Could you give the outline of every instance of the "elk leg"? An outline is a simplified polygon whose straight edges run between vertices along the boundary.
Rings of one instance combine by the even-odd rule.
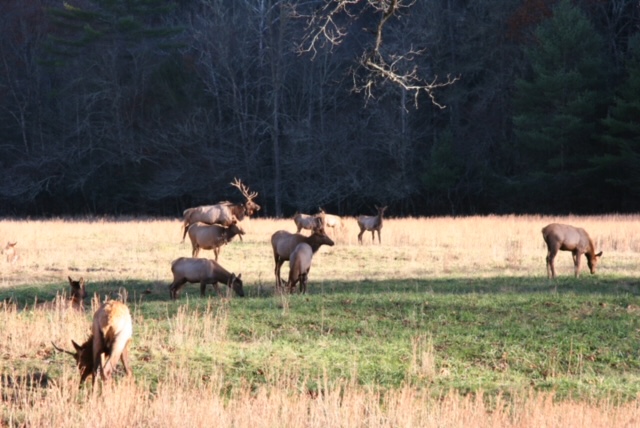
[[[581,265],[581,254],[580,254],[577,252],[573,252],[574,266],[574,274],[576,278],[579,277],[579,273]]]
[[[197,244],[192,247],[192,257],[197,257],[199,253],[199,246]]]
[[[546,259],[547,265],[547,270],[548,278],[554,278],[556,277],[554,264],[554,260],[557,253],[557,250],[555,250],[549,249],[548,254]]]
[[[215,261],[219,260],[218,259],[218,258],[220,251],[220,247],[217,247],[213,249],[215,257]]]
[[[285,261],[278,256],[276,258],[275,274],[276,278],[276,289],[278,289],[282,287],[282,281],[280,277],[281,266],[282,266],[284,262]]]
[[[180,280],[174,280],[174,281],[170,286],[170,294],[171,298],[175,300],[178,296],[178,294],[183,285],[187,282],[187,279],[184,279]]]
[[[207,282],[203,281],[200,282],[200,287],[201,297],[205,297],[205,294]],[[215,285],[214,286],[215,288]]]
[[[358,235],[358,241],[361,245],[362,243],[362,237],[365,230],[361,228],[361,230],[359,234]]]
[[[129,364],[129,345],[130,341],[127,341],[127,342],[121,356],[121,360],[125,370],[127,376],[131,376],[132,372],[131,368]]]
[[[372,244],[376,243],[375,242],[375,230],[373,230],[371,231],[372,235]]]

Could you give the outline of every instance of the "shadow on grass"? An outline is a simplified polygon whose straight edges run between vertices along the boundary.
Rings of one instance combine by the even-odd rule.
[[[309,280],[308,296],[323,295],[359,294],[363,295],[382,294],[422,293],[441,295],[486,294],[559,294],[571,293],[581,295],[595,294],[604,295],[640,295],[640,278],[632,277],[610,277],[587,276],[576,279],[572,277],[558,278],[554,281],[539,277],[506,277],[433,279],[413,278],[390,280],[331,281]],[[106,297],[117,299],[126,294],[127,301],[139,304],[147,302],[171,302],[167,282],[140,280],[114,280],[108,281],[88,282],[85,306],[90,308],[90,300],[96,293],[103,301]],[[69,295],[69,287],[60,283],[54,283],[37,286],[24,285],[1,289],[0,301],[11,301],[21,307],[33,304],[35,300],[42,301],[53,300],[57,294]],[[245,298],[265,298],[275,296],[273,287],[247,283],[245,287]],[[199,292],[199,284],[187,284],[183,290],[179,301],[200,299]],[[207,286],[207,297],[216,298],[225,295],[225,286],[220,284],[220,293],[217,297],[212,285]]]

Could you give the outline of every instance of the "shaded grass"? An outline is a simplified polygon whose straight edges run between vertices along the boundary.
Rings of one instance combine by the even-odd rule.
[[[229,389],[248,384],[257,388],[282,377],[293,376],[301,389],[317,390],[317,380],[326,376],[331,382],[353,381],[366,386],[397,388],[406,383],[429,388],[436,397],[453,389],[462,393],[523,394],[530,388],[541,391],[554,391],[557,397],[635,399],[640,392],[640,281],[634,277],[604,277],[562,278],[554,282],[534,277],[469,278],[338,281],[314,282],[308,295],[275,296],[260,286],[247,287],[247,298],[200,298],[198,285],[187,286],[180,302],[171,302],[165,285],[150,281],[107,281],[92,283],[92,291],[104,296],[123,288],[128,291],[135,322],[133,357],[136,377],[157,385],[165,379],[169,365],[188,365],[195,379],[205,379],[215,373],[222,375]],[[33,354],[21,353],[19,366],[56,378],[70,363],[67,357],[46,352]],[[59,283],[32,287],[4,288],[1,297],[12,296],[21,306],[32,302],[36,295],[54,296],[64,285]],[[89,324],[90,310],[77,322]],[[28,311],[13,316],[30,318]]]

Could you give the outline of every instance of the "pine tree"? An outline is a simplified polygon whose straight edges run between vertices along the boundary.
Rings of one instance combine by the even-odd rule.
[[[531,78],[516,81],[514,126],[520,159],[521,180],[536,188],[542,198],[552,193],[559,199],[558,203],[566,204],[566,196],[560,197],[558,187],[562,187],[568,196],[576,194],[585,171],[590,167],[588,159],[599,150],[596,137],[597,127],[606,99],[603,86],[605,65],[604,56],[604,44],[585,14],[568,0],[562,0],[554,7],[552,16],[540,24],[535,33],[537,44],[525,52],[531,63]]]

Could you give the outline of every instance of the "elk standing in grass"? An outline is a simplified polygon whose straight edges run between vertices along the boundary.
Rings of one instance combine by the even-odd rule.
[[[383,225],[383,215],[388,206],[380,207],[376,205],[375,207],[378,212],[376,216],[360,216],[357,218],[357,222],[360,229],[360,233],[358,235],[358,240],[361,245],[362,243],[362,236],[365,231],[371,231],[372,235],[372,244],[375,240],[375,232],[378,232],[379,243],[381,244],[381,229]]]
[[[245,215],[250,216],[262,208],[252,200],[259,195],[257,192],[249,192],[249,190],[237,177],[231,185],[238,188],[246,199],[244,203],[233,203],[226,201],[213,205],[202,206],[186,209],[183,213],[183,235],[182,242],[184,242],[189,226],[194,223],[200,222],[208,224],[219,224],[223,226],[228,226],[244,219]]]
[[[91,335],[81,346],[72,340],[75,352],[66,351],[53,344],[56,350],[72,355],[76,361],[81,374],[80,385],[82,385],[88,376],[92,374],[94,384],[99,370],[103,381],[109,380],[119,360],[121,360],[127,376],[131,376],[132,372],[129,363],[129,346],[133,331],[131,315],[128,308],[124,303],[112,300],[102,304],[94,314]]]
[[[586,257],[591,274],[595,274],[598,261],[602,254],[602,251],[596,255],[595,251],[595,247],[592,240],[584,229],[562,224],[552,223],[542,229],[542,235],[548,249],[546,260],[546,264],[548,277],[552,278],[556,278],[554,260],[559,250],[567,251],[571,251],[573,257],[575,278],[579,276],[581,257],[584,253]]]
[[[296,246],[290,256],[289,267],[289,278],[287,283],[287,287],[292,294],[298,281],[299,283],[299,292],[303,294],[306,293],[307,283],[313,255],[313,250],[309,244],[302,242]]]
[[[201,222],[189,225],[188,232],[192,245],[192,257],[197,257],[201,249],[214,251],[215,259],[217,261],[222,246],[228,244],[237,234],[241,239],[245,232],[235,223],[228,227],[217,225],[208,225]]]
[[[173,281],[169,288],[172,299],[177,299],[180,290],[187,282],[192,283],[200,283],[201,296],[204,297],[207,284],[212,284],[216,292],[219,294],[218,283],[226,284],[229,288],[233,289],[238,296],[243,297],[244,295],[241,274],[237,275],[229,272],[213,260],[181,257],[173,261],[171,265],[171,269],[173,274]]]
[[[293,218],[295,224],[297,229],[296,233],[300,233],[301,229],[312,230],[322,225],[324,217],[320,217],[317,215],[302,214],[298,212],[296,212]]]
[[[271,241],[275,263],[276,289],[282,288],[282,280],[280,276],[281,267],[284,262],[290,259],[291,254],[297,245],[304,242],[310,246],[313,254],[323,245],[333,246],[334,242],[327,236],[322,226],[317,226],[309,237],[299,234],[295,234],[282,230],[276,232],[271,236]]]
[[[324,222],[323,226],[326,228],[331,228],[334,238],[336,235],[336,230],[343,230],[344,226],[341,217],[336,215],[328,214],[320,207],[320,213],[322,216]]]
[[[2,254],[4,254],[6,258],[7,263],[13,264],[18,261],[19,257],[15,247],[17,243],[17,241],[13,242],[7,242],[6,247],[2,250]]]

